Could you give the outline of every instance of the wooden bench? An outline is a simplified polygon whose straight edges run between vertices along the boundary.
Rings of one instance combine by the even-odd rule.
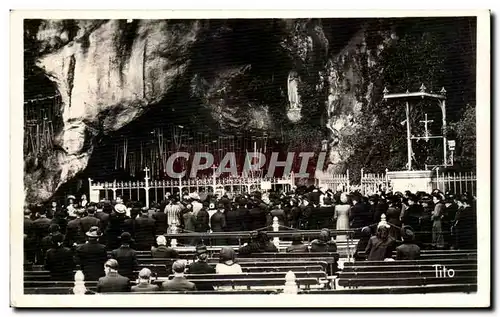
[[[435,269],[430,270],[423,270],[401,271],[396,270],[394,271],[379,271],[377,270],[357,272],[341,272],[338,279],[357,279],[384,278],[391,279],[392,277],[403,278],[423,277],[428,278],[436,277],[437,274]],[[477,276],[477,269],[467,269],[465,270],[454,270],[455,274],[455,277],[468,276]]]
[[[339,277],[337,285],[345,287],[362,287],[369,286],[373,287],[378,286],[378,287],[397,286],[421,286],[441,284],[477,284],[477,276],[456,276],[452,278],[426,277],[405,277],[401,278],[392,276],[391,278],[380,278],[376,277],[372,278],[356,278],[352,279]]]
[[[452,259],[443,258],[437,260],[431,259],[409,260],[385,261],[368,261],[346,262],[344,264],[344,268],[352,266],[383,266],[406,265],[429,265],[440,264],[444,265],[455,264],[477,264],[477,258]]]
[[[436,268],[429,264],[423,265],[399,265],[386,265],[377,267],[377,271],[381,272],[392,271],[400,271],[398,272],[407,271],[412,271],[416,270],[420,271],[433,270]],[[361,262],[357,262],[361,265],[354,265],[356,266],[349,265],[344,267],[342,272],[372,272],[375,268],[372,266],[363,266]],[[477,264],[464,264],[460,263],[458,264],[452,263],[454,264],[447,264],[446,267],[451,269],[458,270],[477,270]]]
[[[453,259],[472,258],[477,257],[477,251],[464,250],[464,251],[457,252],[454,250],[442,251],[444,250],[422,250],[420,253],[420,259],[439,259],[444,258],[449,259]],[[366,254],[363,250],[357,254],[361,258],[366,258]],[[392,258],[396,259],[397,252],[395,250],[392,255]]]
[[[74,286],[74,281],[56,281],[46,280],[44,281],[24,281],[24,287],[32,288],[49,287],[56,287],[69,288],[73,288]],[[84,283],[87,288],[94,288],[96,287],[98,282],[96,281],[88,281]]]
[[[71,288],[67,287],[25,287],[23,291],[25,295],[74,295],[72,287]],[[86,295],[96,294],[96,289],[95,287],[93,288],[87,288],[88,290]]]
[[[444,284],[440,285],[412,286],[396,287],[393,286],[389,287],[366,287],[355,289],[320,289],[300,290],[300,294],[322,295],[333,294],[418,294],[441,293],[450,293],[454,292],[461,293],[472,293],[477,292],[477,284]]]

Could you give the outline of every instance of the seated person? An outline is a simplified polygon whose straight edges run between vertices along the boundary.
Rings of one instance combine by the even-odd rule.
[[[189,266],[188,270],[188,274],[215,274],[216,272],[215,268],[207,263],[208,258],[207,249],[205,245],[200,245],[196,247],[196,261]],[[195,285],[198,290],[214,290],[213,285],[205,283],[196,282]]]
[[[259,231],[256,236],[254,240],[247,245],[240,248],[238,253],[241,255],[245,255],[254,253],[258,253],[271,252],[277,253],[278,251],[277,247],[271,242],[266,232],[262,231]]]
[[[309,250],[308,245],[304,244],[302,240],[302,238],[300,234],[294,234],[292,237],[292,242],[291,246],[287,248],[286,252],[309,252]]]
[[[390,225],[379,225],[377,230],[377,234],[369,239],[368,244],[365,250],[366,255],[368,261],[383,261],[387,258],[392,258],[392,251],[394,250],[395,242],[393,238],[389,236],[389,231]]]
[[[319,238],[312,241],[311,243],[310,252],[335,252],[337,251],[337,247],[335,241],[332,240],[330,235],[330,231],[325,228],[321,230]]]
[[[130,280],[126,277],[123,276],[118,273],[118,267],[119,269],[118,261],[114,259],[110,259],[105,263],[104,268],[106,276],[99,278],[97,286],[97,293],[107,293],[126,292],[130,292]]]
[[[411,227],[405,225],[402,229],[403,244],[396,248],[396,260],[418,260],[420,257],[420,248],[415,242],[415,236]]]
[[[360,255],[359,252],[364,252],[367,246],[371,236],[371,228],[369,227],[363,227],[361,231],[361,235],[360,239],[357,244],[355,253],[354,254],[354,260],[357,261],[361,261],[366,259],[366,253],[364,257]]]
[[[242,273],[242,269],[240,265],[236,263],[236,256],[235,252],[232,248],[228,247],[223,247],[220,252],[220,260],[218,264],[216,265],[215,270],[217,274],[225,274],[238,273]]]
[[[167,242],[166,238],[162,235],[161,235],[156,238],[157,247],[152,246],[151,249],[152,257],[155,258],[163,258],[178,259],[179,255],[177,251],[171,247],[167,247]]]
[[[184,275],[185,269],[186,267],[184,262],[179,260],[174,262],[172,266],[173,278],[163,282],[162,286],[163,290],[168,291],[195,291],[196,289],[195,284],[187,280]]]
[[[150,269],[146,268],[143,268],[139,273],[138,278],[139,276],[139,281],[137,285],[132,287],[131,290],[133,292],[154,292],[159,290],[159,286],[157,285],[151,284],[151,273]]]

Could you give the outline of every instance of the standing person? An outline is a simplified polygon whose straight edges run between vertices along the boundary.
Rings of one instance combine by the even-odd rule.
[[[186,267],[183,261],[175,261],[172,266],[173,278],[162,283],[162,289],[166,291],[195,291],[196,289],[195,284],[187,280],[184,275],[185,269]]]
[[[48,250],[54,247],[53,236],[57,234],[61,233],[60,228],[57,224],[51,224],[49,228],[49,234],[42,239],[41,244],[41,253],[45,255]],[[64,239],[64,234],[63,237]]]
[[[132,280],[135,278],[134,270],[138,267],[137,255],[135,250],[130,247],[131,239],[131,235],[127,232],[122,233],[120,238],[121,242],[121,246],[117,249],[113,250],[111,254],[111,258],[117,260],[120,266],[119,271],[120,275],[122,275]]]
[[[167,216],[164,209],[157,209],[153,215],[152,216],[152,217],[155,221],[155,230],[156,234],[158,234],[162,235],[167,233],[168,224],[167,217]]]
[[[244,227],[245,215],[242,208],[241,210],[238,200],[240,199],[237,199],[235,207],[229,209],[225,211],[226,226],[225,230],[228,232],[244,231]],[[238,245],[240,241],[236,238],[231,238],[226,240],[229,245]]]
[[[86,281],[97,281],[100,277],[104,276],[104,271],[102,269],[108,258],[105,245],[98,243],[102,235],[101,231],[99,227],[92,227],[86,234],[88,240],[87,243],[79,245],[76,249],[75,254],[75,261],[81,268]]]
[[[354,254],[353,257],[355,261],[361,261],[366,259],[366,256],[362,256],[359,252],[365,252],[367,246],[371,237],[372,232],[370,227],[363,227],[361,231],[361,237],[358,242],[356,246],[356,249]]]
[[[457,249],[461,250],[468,249],[477,249],[477,222],[476,209],[471,204],[467,196],[463,195],[459,198],[460,206],[457,212],[454,227],[455,234],[456,240],[455,244]]]
[[[25,254],[25,258],[26,264],[35,262],[35,258],[37,243],[35,233],[33,226],[33,222],[31,218],[32,213],[30,209],[26,208],[24,210],[24,247],[23,249]]]
[[[387,210],[386,220],[391,226],[390,230],[389,228],[389,233],[391,237],[395,240],[399,240],[400,239],[401,227],[401,219],[400,221],[401,213],[401,209],[399,206],[399,199],[396,195],[396,197],[392,197],[390,201],[389,202],[389,207]]]
[[[351,211],[351,207],[348,203],[348,198],[347,193],[342,193],[340,197],[340,204],[335,205],[334,212],[334,219],[336,223],[336,230],[349,230],[350,228],[349,222]],[[336,235],[338,240],[347,240],[347,234]]]
[[[389,234],[390,225],[379,225],[377,229],[376,235],[371,237],[365,250],[365,252],[367,255],[367,261],[383,261],[387,258],[392,258],[392,253],[395,248],[395,242],[393,238]]]
[[[292,198],[291,200],[290,198],[290,214],[291,222],[290,226],[295,229],[298,229],[299,227],[299,220],[301,216],[301,210],[298,205],[298,201],[296,198]]]
[[[155,219],[149,218],[148,209],[144,207],[141,211],[141,215],[135,220],[134,235],[135,233],[135,242],[134,246],[136,250],[141,251],[149,251],[151,247],[155,242],[156,238],[155,225]]]
[[[173,198],[168,201],[167,207],[166,205],[165,209],[165,213],[167,216],[168,229],[167,229],[170,234],[173,227],[173,223],[174,224],[178,227],[180,226],[181,222],[180,218],[181,214],[181,208],[177,203],[176,199],[174,198]]]
[[[120,244],[120,235],[125,231],[127,227],[126,222],[129,218],[126,214],[127,210],[126,206],[120,203],[114,206],[114,212],[110,215],[108,224],[106,232],[106,236],[107,248],[112,250],[117,248]]]
[[[67,224],[68,222],[66,218],[66,214],[61,210],[60,210],[54,214],[54,216],[51,221],[51,224],[56,224],[59,226],[60,230],[61,233],[65,233],[67,228]]]
[[[405,213],[403,220],[403,224],[412,228],[417,231],[421,231],[420,224],[420,217],[422,217],[423,213],[423,208],[420,204],[416,203],[419,201],[415,195],[411,194],[407,199],[408,207]]]
[[[131,290],[130,279],[126,277],[119,274],[118,271],[119,267],[119,263],[114,259],[110,259],[105,263],[104,268],[105,276],[100,278],[97,285],[97,293],[109,293],[128,292]]]
[[[434,248],[439,249],[444,249],[444,239],[442,229],[442,218],[444,217],[445,207],[443,203],[439,194],[434,194],[432,197],[434,205],[434,209],[432,213],[431,218],[433,222],[432,229],[432,244]]]
[[[48,250],[46,254],[45,263],[45,269],[49,271],[52,280],[57,281],[70,281],[74,280],[74,275],[73,271],[75,267],[75,264],[73,258],[73,253],[70,249],[63,246],[64,236],[59,232],[58,232],[51,236],[53,245],[53,247]]]
[[[65,241],[66,246],[71,247],[81,244],[85,242],[85,233],[83,229],[81,220],[83,215],[83,210],[77,208],[74,213],[76,217],[68,222],[66,230],[66,243]]]
[[[451,235],[451,228],[454,222],[458,208],[458,207],[454,202],[453,198],[452,197],[448,197],[444,202],[445,206],[445,211],[444,216],[442,219],[442,229],[444,233],[445,231],[444,237],[446,245],[453,246],[454,242]]]
[[[91,227],[98,226],[96,227],[101,227],[100,220],[95,216],[96,208],[94,205],[89,205],[86,209],[87,209],[87,215],[80,220],[81,222],[82,232],[86,233],[87,232],[89,231]]]
[[[226,228],[226,224],[225,209],[224,204],[220,201],[217,205],[217,212],[210,217],[211,228],[212,232],[224,232]],[[214,244],[217,245],[223,245],[227,244],[227,240],[224,238],[216,238]]]
[[[36,253],[35,251],[36,257],[36,264],[44,264],[45,255],[42,251],[42,242],[43,238],[49,235],[49,228],[52,221],[46,216],[46,212],[44,209],[40,209],[37,213],[38,218],[33,221],[32,226],[33,231],[35,239]]]
[[[159,290],[159,286],[157,285],[151,284],[151,270],[147,268],[143,268],[139,273],[138,275],[138,279],[139,281],[137,285],[133,286],[132,285],[131,291],[134,292],[155,292]]]

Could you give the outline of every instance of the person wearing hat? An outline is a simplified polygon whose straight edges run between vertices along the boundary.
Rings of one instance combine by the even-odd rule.
[[[121,246],[111,252],[111,258],[117,260],[120,266],[118,273],[132,280],[135,278],[134,270],[138,268],[137,254],[135,250],[130,247],[130,243],[132,242],[132,238],[130,232],[125,232],[120,235]]]
[[[168,224],[167,219],[167,215],[165,214],[164,207],[163,209],[159,208],[157,208],[154,213],[153,212],[152,218],[155,222],[155,230],[156,234],[166,234],[167,232]]]
[[[396,260],[418,260],[420,257],[420,248],[415,242],[415,236],[412,228],[408,226],[403,226],[401,234],[404,243],[396,248]]]
[[[24,248],[23,248],[25,256],[25,260],[29,263],[35,263],[36,245],[36,240],[35,233],[33,229],[33,220],[31,219],[32,213],[29,208],[24,208],[24,224],[23,228],[24,238]]]
[[[54,247],[53,238],[54,234],[62,233],[58,224],[51,224],[49,228],[49,234],[42,239],[41,241],[40,248],[41,248],[40,252],[45,256],[46,253],[49,249]]]
[[[365,250],[368,244],[372,234],[372,230],[371,227],[366,226],[368,227],[363,227],[361,231],[361,237],[358,242],[356,246],[356,250],[353,256],[354,260],[357,261],[362,261],[366,259],[366,257],[365,256],[360,254],[360,252],[365,252]]]
[[[78,246],[75,251],[75,262],[80,265],[86,281],[96,281],[104,275],[103,267],[108,258],[105,245],[98,242],[102,235],[100,228],[96,226],[90,228],[88,232],[86,232],[87,242]]]
[[[134,220],[134,233],[135,241],[134,248],[139,251],[150,251],[151,247],[155,243],[156,231],[155,220],[149,217],[149,208],[142,208],[140,216]]]
[[[392,238],[396,240],[400,240],[401,229],[401,204],[399,196],[395,197],[393,197],[389,202],[389,207],[386,214],[386,221],[391,224],[391,227],[389,231],[389,232]]]
[[[45,257],[45,269],[49,271],[50,273],[51,280],[58,281],[71,281],[74,279],[74,275],[73,271],[75,267],[75,264],[73,258],[73,252],[68,248],[63,246],[64,237],[62,233],[58,232],[51,235],[53,247],[48,250]]]
[[[144,268],[139,272],[138,277],[138,284],[134,286],[132,286],[131,291],[134,292],[155,292],[159,290],[160,289],[158,285],[152,284],[151,283],[151,270],[147,268]]]
[[[196,291],[196,285],[185,278],[184,274],[186,266],[184,262],[178,260],[173,263],[172,266],[173,278],[166,281],[162,283],[162,289],[166,291]]]
[[[334,209],[333,218],[335,222],[335,226],[336,230],[350,230],[349,219],[351,212],[351,206],[349,203],[349,197],[347,193],[343,191],[339,198],[340,203],[335,206]],[[341,234],[337,235],[337,239],[342,240],[347,240],[347,234]]]
[[[415,230],[420,231],[420,218],[423,216],[424,212],[423,208],[421,205],[417,203],[418,201],[416,195],[410,194],[407,199],[408,207],[406,210],[403,218],[402,221],[405,226],[408,226],[415,229]]]
[[[51,220],[46,216],[46,211],[44,208],[38,207],[36,213],[37,217],[32,223],[32,227],[36,249],[35,248],[36,258],[36,264],[43,264],[44,260],[45,254],[41,252],[42,246],[42,242],[43,238],[49,235],[49,228],[51,224]]]
[[[179,256],[178,252],[174,249],[168,246],[167,245],[167,239],[162,235],[161,235],[156,238],[156,241],[157,247],[153,246],[151,248],[151,253],[153,258],[178,259],[180,257]]]
[[[435,249],[444,249],[444,241],[442,221],[445,211],[445,206],[439,193],[435,193],[432,197],[434,205],[434,209],[431,215],[431,219],[433,220],[432,233],[432,244]]]
[[[126,215],[127,209],[126,205],[121,204],[116,204],[114,207],[114,212],[110,214],[108,225],[106,231],[106,236],[107,248],[112,250],[118,248],[120,245],[120,235],[124,232],[128,230],[132,230],[128,219],[131,219]]]
[[[85,243],[85,231],[83,227],[81,222],[84,211],[80,209],[76,209],[75,212],[76,218],[68,222],[66,229],[66,239],[65,244],[69,247],[74,247],[80,244]]]
[[[97,285],[97,293],[109,293],[130,292],[131,288],[130,279],[124,276],[120,275],[118,271],[120,266],[117,260],[113,259],[109,259],[109,260],[105,262],[104,267],[105,276],[100,278]]]
[[[215,274],[216,272],[215,268],[207,263],[208,259],[208,253],[206,245],[197,245],[196,248],[196,260],[189,266],[188,270],[188,274]],[[203,283],[195,282],[197,290],[213,290],[214,288],[212,284],[208,283]]]

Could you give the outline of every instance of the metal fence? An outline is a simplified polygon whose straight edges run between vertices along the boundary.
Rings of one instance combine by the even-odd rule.
[[[477,194],[477,175],[473,172],[446,172],[442,173],[437,170],[432,182],[433,188],[439,189],[443,192],[452,192],[456,194],[468,192],[476,196]]]

